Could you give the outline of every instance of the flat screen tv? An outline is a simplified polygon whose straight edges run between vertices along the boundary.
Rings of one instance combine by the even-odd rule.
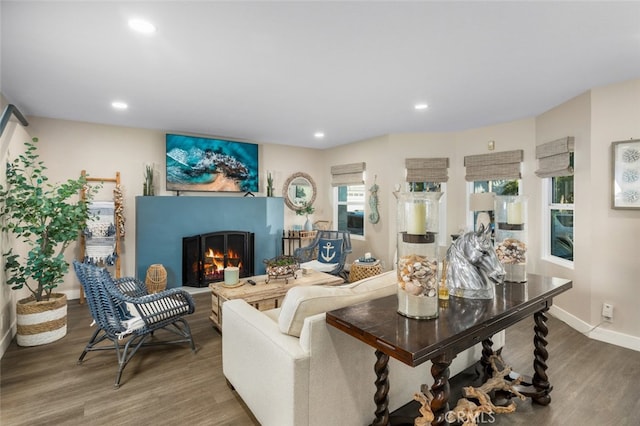
[[[184,135],[166,134],[166,189],[176,191],[250,192],[258,192],[258,144]]]

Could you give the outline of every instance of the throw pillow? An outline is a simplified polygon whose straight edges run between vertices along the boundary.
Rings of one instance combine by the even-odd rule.
[[[278,318],[278,324],[281,332],[292,336],[299,337],[303,328],[304,320],[308,317],[321,313],[381,297],[393,295],[397,292],[397,276],[395,271],[391,271],[353,283],[340,286],[297,286],[290,289],[285,296]]]
[[[342,239],[320,239],[318,246],[318,261],[324,263],[339,263],[341,257],[342,251]]]

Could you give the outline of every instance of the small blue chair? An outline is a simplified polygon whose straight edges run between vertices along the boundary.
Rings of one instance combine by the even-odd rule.
[[[88,351],[115,350],[118,358],[118,369],[114,386],[119,387],[123,370],[141,346],[145,346],[180,343],[189,343],[192,351],[196,350],[191,331],[185,316],[195,312],[195,304],[190,294],[182,289],[171,289],[153,294],[148,294],[145,284],[131,277],[114,280],[105,268],[74,261],[73,266],[85,293],[86,301],[97,328],[79,358],[78,364],[82,363]],[[174,340],[161,340],[155,338],[154,332],[162,329],[180,337]],[[112,345],[99,345],[104,341],[110,341]]]

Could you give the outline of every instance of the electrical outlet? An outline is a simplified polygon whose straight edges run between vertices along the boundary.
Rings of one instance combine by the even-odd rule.
[[[602,315],[606,320],[611,321],[613,320],[613,305],[608,303],[603,303],[602,308]]]

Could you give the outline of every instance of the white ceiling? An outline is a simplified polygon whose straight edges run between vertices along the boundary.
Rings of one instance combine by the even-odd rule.
[[[330,147],[389,133],[458,131],[534,116],[594,87],[640,77],[640,2],[205,2],[150,1],[136,2],[1,1],[1,88],[5,97],[29,115],[233,138],[250,141],[314,147]],[[130,17],[144,17],[156,24],[157,32],[150,37],[131,32],[126,24]],[[109,104],[116,99],[129,103],[127,111],[114,111]],[[427,102],[430,108],[420,112],[413,109],[415,102]],[[321,130],[327,135],[323,141],[314,140],[313,133]]]

